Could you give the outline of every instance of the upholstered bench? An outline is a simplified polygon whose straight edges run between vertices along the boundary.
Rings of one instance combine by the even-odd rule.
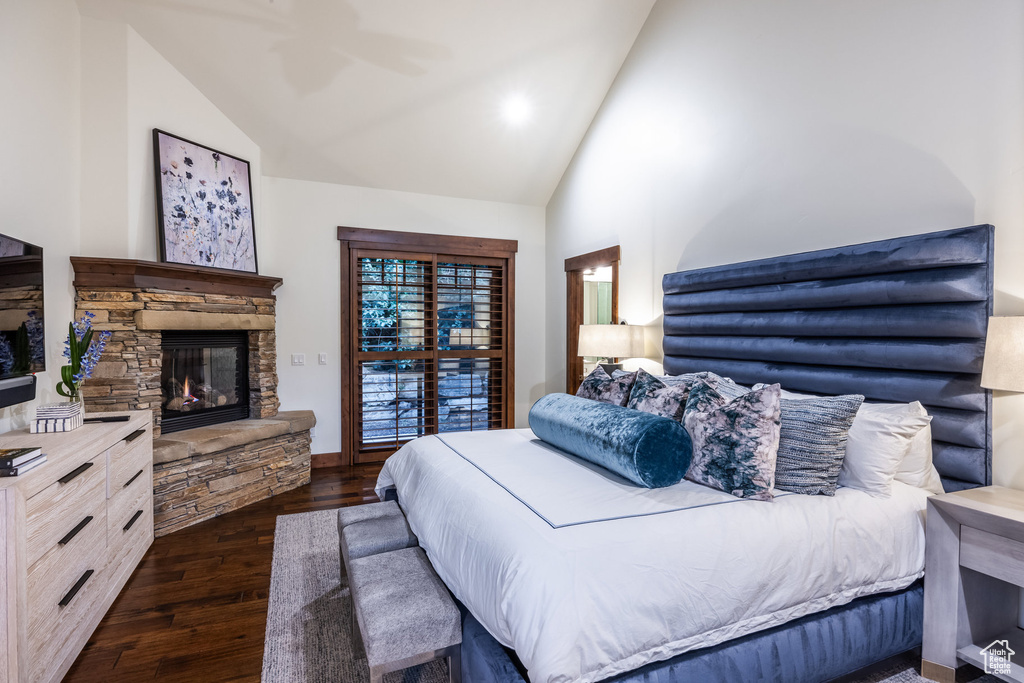
[[[340,569],[342,577],[349,575],[349,567],[351,560],[385,552],[416,546],[418,542],[411,530],[401,509],[396,502],[392,501],[345,507],[338,509],[338,526],[340,549]],[[355,609],[353,608],[351,626],[353,646],[358,650],[360,641]]]
[[[394,501],[340,508],[338,512],[338,525],[342,570],[346,575],[350,560],[389,551],[416,546],[418,541],[409,527],[405,517],[400,508]]]
[[[346,526],[359,522],[385,517],[404,516],[402,510],[394,500],[384,502],[364,504],[338,508],[338,524],[339,532]]]
[[[458,683],[461,679],[461,644],[462,634],[460,613],[446,587],[433,570],[423,550],[417,546],[350,560],[349,579],[358,626],[361,632],[370,672],[370,683],[380,683],[385,673],[396,671],[444,657],[448,658],[451,683]]]

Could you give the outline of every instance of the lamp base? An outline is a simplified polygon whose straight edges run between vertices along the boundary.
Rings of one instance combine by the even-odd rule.
[[[599,363],[600,366],[611,376],[614,372],[622,369],[622,363],[609,363]]]

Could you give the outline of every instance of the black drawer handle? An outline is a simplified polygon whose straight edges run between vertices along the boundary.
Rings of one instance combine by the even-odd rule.
[[[126,488],[134,482],[137,478],[143,474],[144,469],[140,469],[137,473],[128,480],[123,486],[123,488]]]
[[[133,432],[124,439],[125,443],[130,443],[147,432],[145,429],[140,429]]]
[[[127,524],[123,527],[123,531],[126,532],[130,530],[130,529],[135,523],[143,513],[143,510],[138,510],[132,517]]]
[[[73,480],[80,475],[93,466],[92,462],[85,463],[66,475],[57,480],[62,484],[66,484]]]
[[[93,516],[87,516],[75,527],[66,535],[58,541],[58,544],[62,546],[68,543],[83,529],[93,520]]]
[[[92,569],[86,571],[66,595],[59,601],[58,605],[61,607],[65,607],[69,604],[84,585],[94,573]]]

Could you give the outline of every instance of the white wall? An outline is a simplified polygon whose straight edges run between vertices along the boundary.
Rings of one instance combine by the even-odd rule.
[[[564,387],[564,258],[619,243],[622,248],[620,314],[631,323],[650,323],[656,344],[660,344],[661,275],[674,271],[987,222],[997,226],[996,314],[1024,314],[1024,273],[1017,264],[1024,249],[1024,5],[1017,0],[835,0],[776,0],[768,4],[740,0],[659,0],[547,209],[548,252],[547,360],[549,390]],[[1021,396],[998,395],[995,413],[995,483],[1024,488],[1024,403]]]
[[[159,231],[156,214],[156,192],[152,129],[157,128],[249,161],[257,242],[262,242],[261,177],[260,148],[131,27],[121,22],[85,16],[82,20],[82,236],[81,255],[159,260]]]
[[[0,123],[8,133],[0,144],[0,157],[7,159],[0,176],[0,207],[4,222],[0,231],[45,247],[48,372],[39,376],[41,401],[58,400],[53,387],[60,365],[64,330],[73,313],[71,255],[159,260],[152,129],[159,128],[250,161],[260,273],[284,277],[278,300],[279,391],[283,409],[315,409],[320,422],[313,452],[340,452],[339,307],[338,225],[518,239],[517,423],[524,424],[529,405],[544,393],[544,209],[261,177],[260,148],[125,22],[80,14],[72,0],[41,0],[4,7],[0,31],[0,90],[13,105],[0,108]],[[27,424],[35,403],[0,410],[0,431]],[[308,365],[292,368],[287,360],[293,352],[306,352]],[[314,364],[319,352],[330,354],[326,368]]]
[[[265,177],[263,181],[265,225],[272,226],[259,246],[262,272],[282,277],[285,283],[277,290],[277,335],[279,390],[282,410],[315,409],[318,421],[313,453],[332,453],[341,451],[340,406],[340,246],[337,240],[337,226],[510,239],[518,239],[516,286],[516,423],[525,427],[529,406],[545,393],[544,341],[545,335],[544,208]],[[292,353],[305,353],[306,366],[290,366]],[[328,353],[328,366],[317,365],[318,353]]]
[[[79,20],[77,8],[72,0],[35,0],[31,2],[5,3],[0,29],[0,91],[4,103],[0,108],[0,160],[0,232],[44,247],[45,324],[47,336],[47,371],[38,375],[37,402],[0,409],[0,432],[27,425],[39,401],[57,401],[55,386],[63,358],[61,328],[65,329],[72,313],[73,294],[69,256],[77,252],[79,244]]]

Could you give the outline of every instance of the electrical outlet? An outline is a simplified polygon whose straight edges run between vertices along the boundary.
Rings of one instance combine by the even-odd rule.
[[[320,353],[318,357],[318,363],[321,365],[327,365],[328,363],[328,354],[326,353]]]
[[[294,366],[303,366],[305,363],[305,354],[301,353],[291,354],[291,364]]]
[[[310,430],[310,436],[311,438],[315,438],[316,436],[316,431],[315,427],[312,427]]]

